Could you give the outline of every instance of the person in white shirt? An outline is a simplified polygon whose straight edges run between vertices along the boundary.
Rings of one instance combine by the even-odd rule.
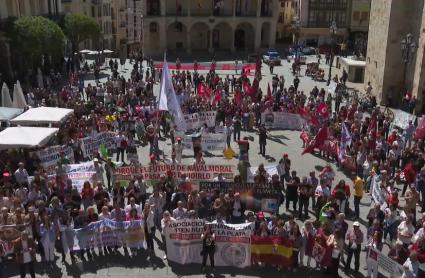
[[[154,253],[154,245],[153,238],[155,234],[154,214],[152,210],[150,205],[146,205],[143,211],[144,226],[144,230],[146,238],[147,248],[151,253]]]
[[[170,213],[167,209],[163,214],[163,218],[161,220],[161,226],[162,230],[161,235],[163,244],[164,252],[165,252],[164,259],[164,261],[167,257],[166,239],[164,231],[168,224],[169,224],[176,220],[175,218],[171,217]]]
[[[173,210],[173,217],[177,220],[183,219],[187,218],[187,209],[183,207],[183,203],[182,201],[178,201],[177,204],[177,208]]]
[[[132,208],[136,209],[138,215],[141,215],[142,210],[141,206],[135,203],[135,198],[133,197],[131,197],[129,201],[129,204],[125,207],[125,211],[127,215],[129,213]]]
[[[24,163],[23,162],[19,162],[18,167],[14,174],[16,182],[21,185],[28,185],[28,176],[29,176],[27,171],[24,167]]]
[[[408,214],[406,218],[406,220],[402,221],[397,228],[398,235],[398,239],[402,241],[405,246],[409,245],[414,234],[415,229],[412,223],[413,216],[412,214]]]
[[[402,278],[416,278],[417,276],[419,265],[420,264],[417,257],[417,254],[414,250],[412,253],[411,251],[409,258],[407,259],[403,265],[403,269],[404,271],[401,277]]]

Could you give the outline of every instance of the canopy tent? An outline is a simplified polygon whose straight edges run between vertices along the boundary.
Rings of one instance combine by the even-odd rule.
[[[14,86],[13,97],[12,106],[15,108],[20,108],[22,109],[26,107],[27,105],[25,97],[21,86],[19,80],[18,80],[16,84]]]
[[[23,113],[24,109],[5,107],[0,107],[0,121],[8,121],[14,118]]]
[[[56,128],[30,127],[10,127],[0,132],[0,150],[12,148],[26,148],[39,147],[45,145],[60,129]]]
[[[73,113],[72,109],[59,108],[55,107],[39,107],[37,108],[33,108],[28,110],[22,114],[15,118],[10,121],[12,124],[19,125],[27,125],[48,124],[55,124],[63,122],[67,117]]]
[[[7,87],[6,83],[3,83],[2,90],[2,94],[1,99],[2,97],[2,106],[5,107],[12,107],[12,102],[8,86]]]

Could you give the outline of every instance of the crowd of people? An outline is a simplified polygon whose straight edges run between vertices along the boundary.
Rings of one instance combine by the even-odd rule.
[[[150,60],[144,68],[139,58],[133,65],[130,79],[126,80],[119,72],[117,63],[112,60],[109,65],[112,73],[106,82],[84,85],[86,73],[82,70],[69,75],[69,83],[61,91],[27,87],[26,94],[30,106],[58,106],[74,109],[74,114],[63,124],[53,144],[72,146],[75,163],[93,160],[97,177],[95,183],[85,182],[81,192],[73,187],[62,167],[70,162],[64,153],[55,169],[55,179],[50,179],[39,158],[28,150],[1,150],[0,227],[12,226],[21,232],[18,238],[14,239],[13,252],[6,255],[6,246],[0,243],[0,269],[14,261],[18,264],[22,278],[28,271],[33,278],[38,253],[45,268],[52,267],[58,253],[65,258],[88,260],[119,251],[117,247],[104,247],[97,250],[87,249],[75,252],[66,243],[63,227],[81,228],[105,218],[118,221],[143,219],[148,253],[154,257],[154,239],[158,233],[162,235],[160,247],[165,250],[165,237],[162,230],[171,221],[188,218],[230,223],[255,222],[255,234],[262,237],[271,235],[280,236],[290,240],[293,248],[290,270],[295,271],[302,266],[320,268],[337,277],[341,262],[345,272],[359,272],[361,248],[383,251],[384,244],[389,246],[388,256],[404,267],[403,278],[416,277],[419,264],[425,262],[425,214],[417,217],[418,203],[420,212],[425,213],[425,174],[423,141],[414,137],[415,123],[411,121],[405,130],[392,130],[390,118],[378,109],[368,116],[356,102],[346,101],[339,95],[333,96],[315,86],[309,93],[298,90],[300,79],[296,76],[293,81],[286,81],[282,75],[273,77],[270,91],[264,94],[259,86],[261,75],[255,74],[254,79],[244,72],[220,76],[213,69],[207,74],[177,70],[171,72],[176,94],[184,114],[212,111],[217,111],[216,127],[202,126],[200,133],[210,132],[219,127],[223,127],[229,149],[232,139],[238,143],[240,151],[237,175],[234,179],[235,183],[246,182],[249,163],[249,140],[245,137],[241,138],[241,131],[257,132],[262,156],[266,155],[266,144],[269,134],[261,120],[261,113],[267,111],[297,113],[306,116],[308,124],[305,128],[311,135],[316,134],[319,128],[327,127],[330,140],[340,141],[343,124],[350,131],[351,141],[346,150],[346,156],[355,158],[355,168],[349,171],[350,178],[338,181],[332,165],[328,163],[320,172],[311,171],[309,176],[298,177],[297,168],[287,154],[283,154],[277,167],[278,174],[270,176],[262,163],[254,176],[255,183],[268,183],[279,191],[277,210],[269,216],[263,212],[248,210],[240,193],[232,190],[210,194],[195,190],[188,192],[183,190],[190,181],[184,174],[178,179],[169,172],[152,186],[152,194],[143,176],[136,176],[126,185],[113,180],[113,170],[119,160],[126,164],[136,163],[125,159],[127,154],[137,152],[137,148],[149,148],[149,163],[181,163],[182,153],[181,138],[175,136],[176,127],[170,114],[157,111],[153,87],[160,81],[161,71]],[[115,148],[108,150],[107,158],[97,151],[85,158],[81,149],[81,139],[105,131],[115,132]],[[202,236],[204,268],[209,255],[213,267],[214,231],[207,227]],[[360,217],[360,205],[366,194],[372,194],[372,204],[366,220]],[[379,268],[367,256],[367,276],[377,278]],[[171,141],[172,151],[168,154],[159,148],[158,139],[163,137]],[[194,147],[194,163],[206,163],[202,150]],[[320,152],[342,168],[341,158],[337,154]],[[325,102],[330,115],[326,117],[316,107]],[[137,255],[142,250],[123,247],[125,254]],[[227,182],[226,178],[220,175],[214,181]],[[3,239],[11,235],[0,229]],[[385,198],[382,202],[375,198],[376,194]],[[345,218],[354,220],[351,228]],[[314,216],[308,212],[310,208],[314,210]],[[284,214],[279,208],[284,203]]]

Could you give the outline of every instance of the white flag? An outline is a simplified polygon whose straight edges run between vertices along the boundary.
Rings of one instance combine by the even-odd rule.
[[[14,85],[13,97],[13,101],[12,104],[14,108],[20,108],[22,109],[26,107],[27,105],[25,97],[21,86],[19,81],[18,79],[17,84]]]
[[[174,86],[173,85],[171,76],[169,71],[167,62],[164,60],[162,76],[161,83],[160,95],[159,100],[159,110],[164,111],[168,111],[173,117],[174,122],[177,126],[177,130],[186,130],[184,118],[174,90]]]

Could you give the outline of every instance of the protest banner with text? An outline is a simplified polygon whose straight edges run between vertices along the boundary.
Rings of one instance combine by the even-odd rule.
[[[304,125],[306,124],[306,120],[302,116],[298,114],[282,112],[265,112],[261,114],[261,122],[265,124],[265,127],[269,129],[282,129],[297,130],[301,130]]]
[[[204,126],[205,124],[209,127],[213,127],[215,126],[216,116],[217,111],[210,111],[206,112],[202,112],[184,115],[184,119],[186,123],[186,126],[187,130],[191,130],[200,128]]]
[[[100,221],[94,222],[83,228],[79,229],[63,229],[63,235],[69,246],[75,251],[91,248],[111,247],[122,246],[141,248],[143,247],[144,235],[143,220],[125,221],[116,221],[109,219],[105,219]]]
[[[226,145],[226,135],[223,133],[204,133],[206,134],[199,135],[201,138],[201,142],[202,150],[205,151],[212,151],[219,150],[221,151],[225,149]],[[182,133],[177,133],[176,131],[176,137],[181,137],[182,139],[182,143],[185,149],[193,149],[193,140],[194,136],[195,136],[199,137],[196,134],[192,135],[186,135]]]
[[[115,168],[113,173],[115,181],[127,181],[141,175],[145,181],[158,181],[161,179],[161,175],[166,175],[170,172],[173,176],[173,177],[180,178],[183,172],[191,181],[209,181],[221,173],[228,179],[233,179],[235,171],[235,166],[231,165],[188,165],[166,164],[154,164],[156,165],[140,166],[128,166]]]
[[[72,163],[74,163],[74,153],[71,147],[67,146],[63,146],[57,145],[55,146],[49,147],[33,152],[40,160],[40,162],[41,166],[45,169],[48,174],[54,173],[55,172],[55,168],[60,160],[62,155],[66,157]]]
[[[201,236],[204,229],[204,225],[211,225],[212,230],[216,236],[215,264],[218,266],[225,266],[246,267],[250,266],[251,256],[250,240],[253,229],[253,223],[239,224],[227,224],[209,223],[202,220],[191,220],[187,219],[174,221],[168,224],[165,228],[165,235],[167,244],[167,256],[168,260],[181,264],[201,263],[202,259],[201,253],[202,249],[202,241]]]
[[[97,133],[95,136],[82,138],[81,141],[81,147],[84,157],[88,157],[93,155],[93,153],[98,151],[100,146],[103,144],[108,150],[113,149],[115,149],[115,138],[116,134],[113,132],[100,132],[102,133]]]

